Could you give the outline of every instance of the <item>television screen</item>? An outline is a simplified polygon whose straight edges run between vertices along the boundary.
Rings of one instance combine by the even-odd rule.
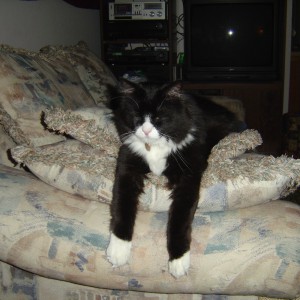
[[[213,0],[209,1],[201,0],[186,0],[184,9],[185,25],[185,67],[184,74],[187,79],[199,79],[218,80],[243,79],[247,80],[264,79],[275,79],[278,77],[279,65],[280,39],[282,35],[281,30],[282,25],[280,15],[282,12],[279,4],[280,0],[258,0],[254,1],[240,0],[233,1],[225,0]]]

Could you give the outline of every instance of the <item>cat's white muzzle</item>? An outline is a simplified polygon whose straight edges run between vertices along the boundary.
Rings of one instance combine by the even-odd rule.
[[[145,121],[140,127],[139,126],[135,133],[138,138],[142,140],[142,142],[151,144],[156,142],[160,137],[160,135],[158,131],[150,121],[150,118],[146,116]]]

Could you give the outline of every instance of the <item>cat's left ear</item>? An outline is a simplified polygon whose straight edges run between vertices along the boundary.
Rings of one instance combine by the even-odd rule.
[[[127,95],[131,94],[140,87],[136,84],[126,79],[122,78],[119,81],[119,89],[122,94]]]
[[[183,95],[182,86],[182,82],[180,81],[175,81],[165,87],[166,95],[167,96],[171,98],[177,98]]]

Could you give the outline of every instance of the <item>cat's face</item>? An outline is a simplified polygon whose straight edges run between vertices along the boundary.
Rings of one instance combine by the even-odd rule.
[[[133,136],[139,139],[142,143],[146,143],[152,145],[164,140],[175,144],[179,144],[186,140],[188,136],[192,134],[193,130],[193,122],[186,101],[180,92],[180,87],[176,84],[172,84],[159,88],[153,86],[148,84],[140,85],[134,84],[127,81],[122,81],[119,90],[113,97],[111,103],[116,117],[116,121],[120,136],[123,141]]]

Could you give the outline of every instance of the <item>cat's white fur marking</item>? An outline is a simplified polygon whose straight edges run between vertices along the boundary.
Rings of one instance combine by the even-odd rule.
[[[176,278],[178,278],[182,276],[187,274],[190,264],[190,251],[188,251],[181,257],[177,259],[175,259],[169,262],[169,272]]]
[[[194,136],[190,133],[187,134],[186,138],[177,144],[163,136],[160,136],[158,130],[154,127],[150,121],[150,117],[147,116],[144,123],[136,130],[135,134],[131,135],[124,143],[130,147],[132,151],[140,155],[145,159],[148,164],[150,169],[153,173],[157,175],[161,175],[166,168],[167,157],[169,156],[171,152],[175,152],[181,149],[188,144],[194,140]],[[150,147],[150,151],[146,149],[145,144],[148,144]]]
[[[131,241],[126,241],[119,238],[112,233],[111,233],[109,246],[108,247],[106,253],[108,261],[114,266],[112,267],[118,267],[124,265],[129,261],[132,243]]]

